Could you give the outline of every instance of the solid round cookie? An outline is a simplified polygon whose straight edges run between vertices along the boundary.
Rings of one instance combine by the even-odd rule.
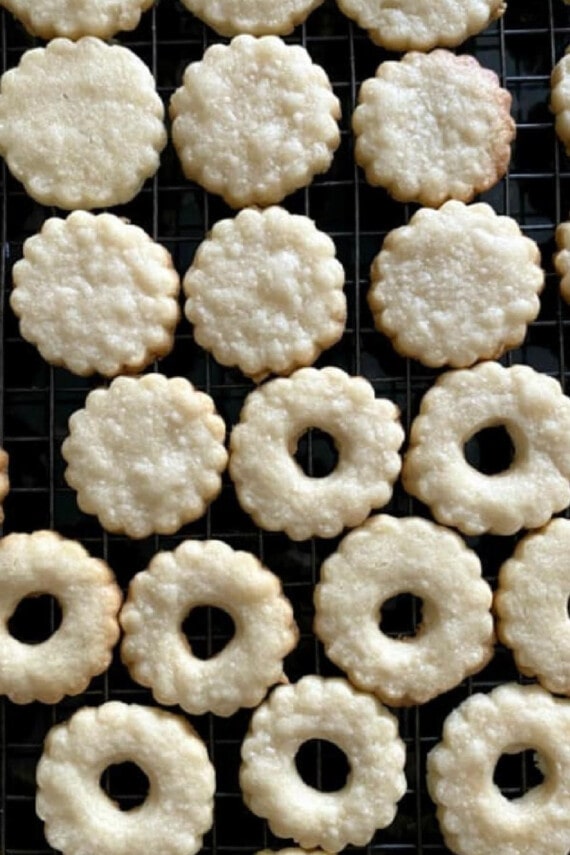
[[[519,670],[527,676],[536,677],[545,688],[554,693],[570,695],[570,622],[568,612],[568,598],[570,590],[570,522],[566,519],[558,518],[550,521],[540,532],[530,534],[518,543],[512,557],[505,562],[500,569],[495,604],[498,619],[497,632],[502,642],[512,650]]]
[[[380,64],[375,77],[367,80],[361,86],[358,105],[353,115],[353,129],[356,136],[355,157],[370,184],[384,187],[396,200],[437,207],[450,198],[468,202],[477,194],[494,186],[507,170],[511,153],[510,145],[515,133],[515,124],[510,114],[511,94],[500,86],[496,73],[480,65],[474,57],[466,55],[457,56],[446,50],[438,49],[428,54],[409,52],[398,61],[387,61]]]
[[[470,205],[450,199],[439,210],[419,209],[407,224],[388,233],[371,269],[371,287],[367,297],[377,329],[389,336],[396,350],[429,366],[466,367],[481,359],[497,358],[506,349],[519,345],[525,337],[528,323],[536,318],[540,307],[538,295],[544,284],[544,273],[540,266],[540,252],[535,242],[524,236],[514,218],[497,215],[489,205],[483,203]]]
[[[419,4],[408,0],[337,0],[340,10],[364,28],[375,43],[389,50],[398,51],[428,51],[435,47],[454,47],[483,30],[494,20],[502,16],[506,8],[505,0],[432,0],[428,3]]]
[[[79,543],[65,539],[50,531],[38,531],[31,534],[13,533],[0,540],[0,694],[7,695],[12,702],[22,704],[38,701],[53,704],[58,702],[66,695],[75,695],[84,691],[93,677],[105,671],[111,660],[112,650],[119,636],[118,611],[122,601],[122,595],[111,571],[102,560],[91,557]],[[44,594],[51,595],[59,604],[62,614],[61,624],[49,638],[38,644],[25,644],[10,633],[9,622],[21,600]]]
[[[74,0],[0,0],[0,4],[20,19],[29,33],[48,40],[58,36],[74,39],[89,35],[105,39],[111,37],[120,31],[132,30],[136,28],[143,12],[150,8],[154,0],[91,0],[79,3]]]
[[[110,45],[94,37],[85,37],[76,42],[60,38],[54,39],[45,47],[32,49],[24,53],[18,66],[5,72],[0,81],[0,151],[13,175],[23,183],[28,194],[38,202],[66,209],[107,207],[128,202],[139,192],[145,180],[155,174],[159,165],[159,155],[165,144],[164,109],[149,68],[130,50],[117,44]]]
[[[221,716],[230,716],[241,707],[253,707],[261,702],[272,684],[287,681],[283,671],[283,659],[295,646],[298,635],[290,603],[283,595],[279,579],[262,565],[255,556],[243,551],[235,551],[220,541],[186,541],[172,552],[163,552],[154,557],[148,569],[136,575],[130,583],[128,597],[119,617],[124,631],[121,654],[134,680],[150,688],[159,704],[177,704],[192,715],[212,712]],[[194,607],[207,605],[222,609],[234,620],[235,635],[218,654],[206,660],[196,657],[182,631],[182,623]]]
[[[344,272],[335,255],[335,245],[308,217],[291,214],[282,208],[271,207],[263,211],[249,209],[242,211],[233,219],[219,220],[199,248],[182,284],[186,297],[185,314],[194,327],[194,336],[199,345],[211,351],[220,364],[237,367],[258,381],[268,373],[287,374],[298,367],[311,364],[323,350],[336,342],[342,335],[346,318],[346,299],[343,292]]]
[[[23,250],[24,256],[13,268],[14,288],[10,297],[10,305],[19,319],[21,336],[37,346],[44,359],[53,364],[63,366],[81,376],[97,372],[110,377],[123,371],[137,372],[172,348],[179,311],[177,299],[180,283],[168,251],[155,242],[141,229],[112,214],[95,215],[77,210],[64,219],[50,218],[44,223],[40,233],[26,240]]]
[[[185,70],[183,84],[173,95],[170,104],[173,141],[186,176],[213,193],[219,194],[234,208],[256,205],[265,206],[279,202],[290,193],[309,184],[315,175],[328,169],[341,139],[337,122],[340,117],[340,106],[325,72],[301,45],[289,45],[277,36],[255,37],[248,35],[234,37],[229,45],[215,44],[206,50],[201,61],[192,63]]]
[[[551,91],[550,108],[555,116],[555,129],[558,137],[564,146],[567,154],[570,153],[570,53],[567,51],[554,67],[551,76]]]
[[[246,805],[257,815],[266,819],[273,833],[280,837],[291,838],[304,849],[320,847],[329,852],[339,851],[349,844],[365,847],[377,829],[387,827],[395,817],[397,801],[405,794],[406,782],[404,774],[405,746],[398,734],[397,720],[375,697],[356,691],[346,680],[309,675],[292,685],[278,687],[253,715],[241,752],[240,783]],[[305,783],[296,769],[295,756],[303,744],[314,739],[328,740],[342,750],[350,764],[350,773],[343,788],[332,793],[318,791]]]
[[[130,855],[154,850],[164,855],[195,855],[201,848],[203,835],[212,827],[215,773],[203,743],[189,723],[181,717],[159,709],[112,701],[99,706],[82,708],[66,722],[57,725],[49,731],[37,770],[36,813],[45,822],[44,831],[49,844],[66,855]],[[133,810],[123,811],[103,790],[100,779],[107,767],[126,762],[135,763],[148,778],[149,792],[144,802]]]
[[[62,454],[68,465],[64,473],[67,483],[77,491],[77,502],[83,512],[96,515],[104,528],[115,533],[124,533],[133,538],[142,538],[154,533],[165,534],[174,533],[184,524],[199,518],[221,489],[221,474],[228,461],[224,446],[225,426],[209,396],[194,389],[190,382],[180,377],[170,378],[154,373],[137,378],[118,377],[106,388],[96,389],[87,396],[84,408],[73,413],[69,421],[69,434],[62,445]]]
[[[362,690],[372,692],[386,704],[396,706],[423,703],[457,685],[467,676],[477,672],[489,661],[493,653],[494,634],[491,611],[492,591],[482,577],[479,559],[456,534],[426,520],[413,517],[402,519],[381,515],[371,518],[341,541],[337,551],[327,558],[321,568],[321,580],[315,590],[315,632],[324,645],[326,655],[347,674],[352,683]],[[378,627],[383,604],[393,597],[405,593],[414,595],[422,601],[422,618],[414,637],[391,638]]]
[[[440,523],[456,527],[468,535],[478,535],[486,532],[510,536],[522,528],[537,528],[545,524],[553,514],[566,508],[570,502],[570,400],[565,397],[558,381],[527,366],[517,364],[507,369],[496,362],[485,362],[473,368],[444,373],[423,397],[419,414],[412,424],[409,448],[404,461],[402,478],[405,489],[426,504]],[[514,447],[514,458],[503,471],[493,475],[483,474],[466,461],[464,445],[483,429],[499,426],[507,430]]]
[[[446,844],[456,855],[566,855],[570,847],[570,792],[566,784],[570,777],[570,750],[567,735],[570,725],[570,701],[552,696],[539,686],[510,683],[499,686],[488,694],[473,694],[448,716],[444,724],[442,741],[427,755],[427,782],[429,794],[436,804],[439,823]],[[492,779],[499,757],[505,754],[514,754],[526,749],[534,749],[539,755],[538,764],[545,780],[519,798],[511,799],[504,796]]]
[[[305,540],[312,536],[335,537],[343,528],[359,525],[373,509],[387,504],[392,494],[392,485],[399,473],[401,463],[398,451],[404,438],[397,407],[389,400],[375,398],[373,386],[361,377],[353,377],[336,368],[329,367],[318,370],[313,368],[300,369],[287,378],[278,378],[268,382],[247,396],[238,421],[231,434],[229,470],[242,508],[253,517],[257,525],[271,531],[285,531],[292,540]],[[294,458],[298,440],[311,428],[318,428],[333,437],[338,453],[338,463],[330,474],[322,478],[314,478],[305,474]]]
[[[558,251],[554,256],[554,262],[556,270],[561,277],[560,286],[560,291],[562,296],[566,302],[570,303],[570,222],[565,222],[558,225],[556,230],[555,237]]]
[[[277,3],[273,0],[242,0],[238,3],[233,0],[182,0],[183,5],[222,36],[233,36],[242,33],[247,33],[257,36],[268,34],[285,35],[291,33],[296,26],[304,22],[310,13],[321,4],[324,0],[281,0]]]

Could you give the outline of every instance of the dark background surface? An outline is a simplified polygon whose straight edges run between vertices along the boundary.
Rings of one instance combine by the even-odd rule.
[[[10,456],[11,492],[5,503],[4,533],[49,528],[81,541],[92,554],[106,558],[124,588],[158,549],[170,549],[186,537],[215,537],[258,555],[282,580],[301,630],[301,642],[285,663],[291,681],[309,673],[336,674],[312,633],[312,594],[322,560],[334,550],[339,540],[292,543],[284,535],[259,532],[239,507],[226,475],[222,494],[203,518],[172,536],[136,542],[104,533],[95,520],[78,512],[73,491],[65,485],[60,448],[71,412],[82,406],[87,392],[101,383],[100,378],[85,380],[46,365],[33,347],[22,340],[7,301],[11,286],[11,266],[21,255],[23,241],[57,211],[41,207],[4,171],[1,176],[2,290],[1,419],[5,447]],[[332,0],[327,0],[289,40],[305,44],[314,60],[325,66],[343,106],[342,142],[329,172],[282,203],[290,210],[307,214],[333,238],[345,269],[349,313],[347,329],[341,342],[322,356],[317,365],[336,365],[369,378],[379,395],[388,396],[399,405],[407,428],[424,393],[437,373],[396,355],[387,339],[374,331],[366,300],[369,266],[387,231],[407,221],[415,209],[391,200],[382,190],[368,187],[353,162],[350,119],[359,86],[388,55],[339,12]],[[567,381],[569,308],[561,303],[552,266],[554,228],[570,211],[570,177],[568,161],[555,137],[548,105],[550,71],[570,40],[570,9],[560,0],[511,0],[505,18],[457,50],[475,54],[483,64],[495,70],[512,94],[517,133],[509,175],[483,198],[499,212],[515,217],[527,235],[539,242],[547,275],[540,316],[530,329],[524,345],[506,356],[503,363],[525,363]],[[35,855],[50,852],[34,810],[35,768],[47,729],[85,704],[95,705],[111,699],[152,704],[151,693],[133,684],[117,656],[108,673],[94,680],[86,693],[53,707],[37,704],[20,707],[0,699],[0,852],[6,855]],[[425,756],[440,736],[443,719],[466,696],[518,677],[511,655],[501,647],[483,672],[428,704],[398,711],[401,735],[406,740],[408,789],[392,826],[378,833],[366,851],[389,853],[446,853],[425,786]],[[215,220],[232,214],[223,202],[185,181],[169,142],[158,174],[131,204],[115,210],[144,228],[171,251],[181,274],[186,270],[197,246]],[[226,720],[209,715],[190,719],[206,742],[217,771],[216,823],[204,842],[205,852],[234,853],[286,846],[243,806],[238,785],[239,750],[251,713],[243,711]],[[133,33],[119,35],[116,40],[132,48],[152,69],[165,102],[180,83],[184,67],[218,39],[175,0],[160,0]],[[181,321],[174,350],[158,367],[167,376],[182,375],[212,395],[229,428],[237,421],[241,403],[252,386],[239,372],[223,369],[194,344],[188,322]],[[228,625],[211,610],[189,619],[191,640],[206,654],[227,639]],[[23,51],[37,43],[6,13],[1,14],[2,70],[16,65]],[[512,553],[514,538],[483,537],[469,541],[481,557],[486,577],[494,585],[501,562]],[[533,763],[528,754],[513,757],[499,767],[498,781],[510,796],[518,795],[532,783]],[[331,783],[338,782],[339,761],[317,747],[304,758],[305,775]],[[19,631],[34,639],[54,620],[55,610],[43,601],[19,614]],[[385,616],[391,632],[408,632],[420,616],[415,603],[402,597]],[[111,793],[129,807],[140,793],[138,778],[127,769],[105,782]],[[318,472],[331,452],[325,441],[304,443],[306,464]],[[395,514],[424,513],[398,486],[387,511]]]

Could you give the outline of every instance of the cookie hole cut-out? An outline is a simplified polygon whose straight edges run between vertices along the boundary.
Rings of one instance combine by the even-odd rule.
[[[100,786],[109,797],[119,808],[123,812],[128,812],[142,805],[146,800],[149,792],[150,784],[147,775],[136,763],[129,761],[112,764],[103,771],[100,780]]]
[[[398,638],[415,637],[421,625],[423,601],[412,593],[404,592],[387,599],[380,607],[379,628],[386,635]]]
[[[182,623],[181,628],[191,648],[193,655],[199,659],[205,660],[215,657],[224,649],[235,635],[235,624],[229,613],[216,607],[210,606],[197,606],[191,610]]]
[[[343,751],[334,743],[328,740],[320,739],[310,739],[301,745],[295,757],[295,763],[298,773],[307,785],[321,792],[338,792],[346,785],[351,769],[349,761]]]
[[[22,643],[33,645],[43,643],[55,633],[61,624],[62,614],[60,606],[56,598],[48,594],[28,595],[20,601],[8,622],[8,630],[11,636]]]
[[[467,463],[478,471],[485,475],[496,475],[509,469],[515,458],[516,450],[513,440],[506,426],[502,425],[496,425],[487,427],[473,435],[465,444],[464,452]]]
[[[526,793],[544,783],[545,777],[542,771],[544,760],[533,748],[527,748],[522,750],[502,754],[499,758],[495,767],[493,782],[500,790],[503,796],[510,801],[514,801],[520,798]]]
[[[339,453],[334,438],[328,433],[318,428],[314,427],[309,429],[300,436],[294,456],[296,461],[306,475],[316,478],[322,478],[331,474],[335,469],[339,460]]]

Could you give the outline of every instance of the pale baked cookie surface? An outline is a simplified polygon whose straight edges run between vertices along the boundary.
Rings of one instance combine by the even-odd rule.
[[[19,18],[30,33],[48,39],[60,36],[74,39],[88,35],[104,38],[109,38],[119,31],[133,30],[138,24],[142,13],[150,7],[155,0],[91,0],[79,3],[75,0],[8,0],[0,0],[0,4]]]
[[[497,687],[488,694],[476,693],[466,699],[445,719],[442,740],[427,756],[427,784],[429,793],[437,808],[437,816],[446,845],[458,855],[566,855],[570,847],[570,795],[566,784],[570,776],[570,745],[567,736],[570,726],[570,702],[566,699],[555,698],[539,686],[508,683]],[[519,798],[510,799],[503,794],[492,778],[495,768],[502,754],[513,754],[526,749],[537,751],[539,767],[545,780]]]
[[[50,363],[64,366],[80,376],[97,372],[106,376],[113,376],[123,371],[137,372],[172,348],[179,311],[177,297],[180,284],[169,253],[142,230],[111,214],[94,214],[76,210],[65,219],[51,218],[44,223],[40,233],[28,239],[23,246],[24,257],[13,266],[14,287],[9,302],[19,319],[21,336],[37,346],[42,356]]]
[[[212,826],[215,783],[215,772],[203,741],[183,717],[158,709],[111,700],[98,707],[84,707],[73,714],[69,720],[53,727],[48,733],[37,770],[36,812],[45,823],[44,832],[50,845],[67,855],[128,855],[155,851],[165,855],[194,855],[201,849],[203,836]],[[148,778],[149,790],[144,802],[132,810],[123,811],[101,786],[101,775],[110,766],[125,762],[135,763]]]
[[[486,28],[490,23],[504,13],[506,6],[505,0],[432,0],[428,3],[419,3],[414,0],[337,0],[340,10],[368,31],[370,38],[376,43],[390,50],[401,51],[417,50],[426,51],[438,46],[453,47]]]
[[[492,658],[494,642],[493,621],[491,613],[492,591],[482,576],[480,561],[457,534],[424,519],[413,517],[399,519],[385,515],[372,517],[342,540],[337,551],[326,559],[321,568],[320,582],[315,589],[315,632],[324,644],[326,655],[347,674],[353,684],[365,691],[373,692],[383,702],[393,706],[421,704],[459,684],[465,677],[480,670]],[[391,638],[379,628],[379,615],[385,602],[400,594],[412,594],[421,600],[421,620],[413,637]]]
[[[336,258],[334,244],[308,217],[293,215],[278,206],[264,210],[248,209],[240,212],[235,219],[219,221],[198,249],[192,265],[184,277],[183,286],[186,295],[185,314],[194,327],[194,336],[199,345],[210,351],[221,364],[238,367],[247,375],[259,380],[268,373],[286,374],[298,367],[311,364],[322,350],[336,342],[342,336],[346,315],[346,301],[343,290],[344,270]]]
[[[26,704],[34,701],[55,704],[66,695],[77,695],[85,690],[93,677],[105,671],[111,661],[112,650],[119,637],[118,613],[122,600],[121,592],[110,569],[102,560],[90,556],[79,543],[66,539],[51,531],[37,531],[32,534],[13,533],[0,540],[0,694],[5,694],[13,703]],[[9,632],[9,621],[21,601],[40,594],[51,595],[58,603],[62,613],[61,625],[44,641],[37,644],[24,643]]]
[[[422,209],[414,214],[408,224],[389,232],[372,266],[368,299],[376,327],[390,337],[397,351],[430,366],[466,367],[481,359],[497,358],[503,351],[521,343],[525,336],[528,323],[537,317],[540,306],[538,295],[544,285],[544,274],[540,266],[540,252],[535,242],[524,236],[515,220],[504,216],[497,216],[490,206],[484,203],[469,205],[451,199],[438,210]]]
[[[304,850],[320,846],[328,852],[340,851],[349,843],[365,847],[377,829],[389,826],[396,813],[396,804],[407,789],[404,773],[405,746],[398,733],[397,718],[373,696],[356,690],[344,679],[310,675],[289,686],[279,686],[254,713],[241,750],[242,760],[240,779],[244,800],[252,812],[266,819],[274,835],[295,840]],[[295,755],[303,743],[313,739],[328,740],[344,752],[350,765],[350,774],[343,788],[332,793],[320,791],[307,785],[300,776],[295,765]]]
[[[67,463],[65,479],[77,492],[77,503],[85,513],[96,514],[102,526],[111,532],[123,532],[133,538],[142,538],[154,533],[174,533],[184,524],[200,517],[221,489],[221,473],[226,466],[227,454],[224,447],[225,425],[216,413],[212,398],[197,390],[184,378],[167,378],[158,374],[149,374],[139,378],[118,377],[107,388],[95,390],[88,395],[84,408],[75,412],[69,420],[69,434],[62,446],[62,454]]]
[[[509,536],[524,528],[538,528],[570,504],[570,400],[564,394],[558,381],[523,364],[506,368],[496,362],[483,362],[472,368],[448,372],[442,375],[423,397],[418,415],[412,424],[409,447],[403,463],[402,478],[405,489],[428,506],[437,520],[443,524],[456,527],[469,536],[487,532]],[[505,469],[493,475],[484,474],[469,464],[465,456],[465,444],[483,429],[500,426],[508,432],[514,448],[513,461],[505,461]]]
[[[362,377],[351,376],[336,367],[301,368],[288,377],[271,380],[248,395],[242,409],[239,422],[232,431],[230,444],[231,452],[229,470],[241,505],[260,527],[273,531],[285,531],[292,540],[305,540],[312,536],[335,537],[343,528],[360,525],[373,509],[388,504],[401,464],[399,450],[404,438],[398,408],[388,399],[376,398],[372,385]],[[302,470],[294,456],[300,437],[311,428],[318,428],[331,436],[338,452],[338,464],[325,478],[311,477]]]
[[[374,76],[361,85],[358,105],[353,115],[353,127],[356,137],[355,152],[356,162],[364,169],[368,183],[385,187],[396,200],[437,207],[450,198],[468,201],[475,195],[493,186],[506,173],[511,153],[510,145],[515,133],[515,124],[510,114],[511,94],[500,86],[496,73],[480,65],[474,57],[465,55],[457,56],[446,50],[438,49],[429,54],[410,52],[400,60],[382,62]]]
[[[0,81],[0,151],[13,175],[20,180],[31,197],[45,205],[53,205],[64,209],[105,207],[125,203],[137,194],[145,180],[158,170],[160,152],[166,143],[166,133],[163,121],[164,109],[149,68],[130,50],[118,45],[110,45],[94,37],[85,37],[76,42],[60,38],[54,39],[46,47],[29,50],[22,57],[18,66],[5,72]]]
[[[170,104],[173,141],[186,176],[200,184],[208,191],[222,195],[226,202],[236,208],[252,205],[266,206],[280,201],[288,194],[309,184],[315,175],[328,169],[340,139],[337,121],[340,117],[340,106],[325,71],[312,61],[307,51],[299,45],[288,45],[277,36],[266,36],[258,39],[247,34],[233,38],[229,45],[218,44],[208,47],[201,61],[189,64],[184,74],[183,84],[173,95]]]
[[[232,36],[242,33],[248,33],[258,36],[267,34],[286,35],[306,19],[311,12],[321,4],[323,0],[263,0],[192,0],[182,0],[183,5],[194,14],[223,36]]]
[[[551,521],[539,532],[529,534],[518,543],[513,556],[502,565],[499,575],[495,606],[498,617],[497,631],[503,643],[512,649],[519,670],[527,676],[536,677],[545,688],[556,694],[570,694],[570,624],[567,605],[570,586],[570,520],[558,518]]]
[[[561,278],[560,283],[560,292],[565,301],[570,303],[570,222],[565,222],[558,225],[555,235],[558,251],[554,256],[554,263],[557,271]]]
[[[566,53],[554,67],[551,76],[551,93],[550,108],[555,116],[555,127],[557,135],[564,146],[568,155],[570,151],[570,52]]]
[[[135,681],[150,687],[156,700],[167,705],[178,704],[188,713],[201,714],[209,711],[222,716],[232,715],[241,707],[254,707],[262,701],[271,685],[288,681],[283,671],[283,659],[296,645],[298,633],[289,601],[284,597],[280,581],[253,555],[241,550],[234,550],[221,541],[209,540],[201,542],[188,540],[171,552],[161,552],[153,558],[147,570],[137,573],[130,583],[128,597],[120,617],[124,633],[121,655]],[[235,630],[233,638],[216,655],[204,660],[195,655],[181,628],[184,619],[196,606],[212,606],[224,611],[233,619]]]

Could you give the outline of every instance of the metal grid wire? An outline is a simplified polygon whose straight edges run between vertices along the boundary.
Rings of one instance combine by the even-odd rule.
[[[335,549],[339,539],[292,544],[285,536],[260,532],[239,508],[229,481],[205,517],[173,537],[134,542],[105,534],[94,520],[78,512],[73,492],[65,486],[60,448],[70,413],[82,405],[88,391],[101,381],[80,379],[63,370],[50,368],[18,334],[17,324],[7,304],[13,263],[21,256],[23,239],[37,231],[46,217],[57,213],[33,203],[6,171],[1,172],[2,298],[0,369],[3,443],[10,456],[11,492],[5,506],[5,532],[50,528],[81,541],[92,553],[106,558],[124,588],[158,549],[170,549],[186,537],[216,537],[253,552],[281,577],[301,630],[300,646],[287,658],[286,671],[292,681],[307,673],[336,674],[312,633],[312,594],[322,560]],[[350,315],[344,339],[320,358],[318,365],[333,364],[368,377],[378,394],[388,396],[400,406],[406,427],[415,415],[420,398],[437,374],[396,355],[388,341],[375,331],[365,302],[369,265],[387,231],[407,221],[414,209],[393,201],[381,190],[368,187],[354,164],[349,121],[360,84],[388,54],[372,44],[365,34],[340,14],[332,0],[327,0],[293,36],[328,72],[343,107],[342,142],[330,172],[284,202],[291,211],[305,213],[334,238],[345,272]],[[551,263],[554,227],[570,211],[569,163],[556,140],[547,104],[550,71],[570,40],[570,12],[561,0],[510,0],[506,17],[460,48],[496,71],[511,92],[518,131],[509,176],[483,197],[500,213],[511,214],[540,246],[548,273],[540,316],[530,329],[524,345],[507,356],[504,362],[523,362],[567,381],[570,313],[560,302]],[[52,707],[38,704],[21,707],[0,700],[0,854],[33,855],[50,852],[34,810],[34,770],[47,729],[82,706],[117,699],[152,704],[150,693],[132,683],[117,656],[108,673],[93,681],[87,693]],[[397,712],[408,751],[407,771],[408,789],[393,825],[377,834],[367,852],[446,852],[425,787],[425,756],[440,736],[443,719],[466,695],[518,677],[511,655],[501,648],[484,671],[433,702]],[[169,248],[181,273],[187,268],[201,239],[215,221],[232,213],[222,202],[185,181],[170,145],[157,177],[121,212]],[[227,720],[208,715],[191,720],[206,742],[217,771],[216,824],[203,843],[206,852],[247,852],[283,845],[242,804],[238,784],[239,749],[250,715],[241,712]],[[117,37],[150,65],[166,103],[188,62],[199,59],[215,37],[175,0],[160,0],[134,33]],[[244,396],[253,386],[238,373],[219,366],[194,344],[188,324],[181,322],[173,353],[160,363],[159,370],[170,376],[181,374],[212,395],[229,428],[236,421]],[[206,654],[228,637],[228,628],[215,611],[206,609],[190,626],[191,641]],[[23,51],[36,43],[4,12],[1,24],[2,71],[15,65]],[[513,551],[513,538],[483,537],[469,541],[482,558],[486,577],[494,584],[499,564]],[[522,754],[501,768],[499,783],[510,796],[520,794],[532,781],[532,763]],[[338,764],[320,744],[303,759],[306,776],[318,784],[338,780]],[[137,779],[127,768],[108,775],[108,790],[127,807],[137,797]],[[408,631],[418,620],[417,603],[401,597],[386,619],[395,633]],[[32,638],[56,619],[53,604],[46,614],[39,605],[20,616],[20,631]],[[310,437],[304,452],[306,465],[317,470],[331,453],[321,439]],[[400,516],[417,510],[416,505],[398,488],[387,511]]]

